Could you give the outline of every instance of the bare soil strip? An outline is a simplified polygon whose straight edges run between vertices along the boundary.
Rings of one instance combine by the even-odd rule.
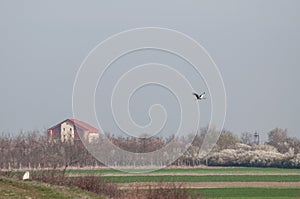
[[[300,189],[300,182],[186,182],[161,182],[157,183],[153,182],[138,182],[136,183],[117,183],[121,190],[122,189],[127,190],[134,189],[138,188],[139,189],[158,188],[172,188],[172,185],[177,187],[188,188],[216,188],[237,187],[299,187],[299,191]]]

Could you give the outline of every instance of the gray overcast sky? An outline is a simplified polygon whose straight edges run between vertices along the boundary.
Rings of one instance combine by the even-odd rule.
[[[299,101],[300,69],[300,1],[285,0],[217,1],[213,0],[205,1],[111,1],[107,2],[95,1],[63,1],[59,0],[45,1],[24,1],[0,0],[0,131],[9,132],[16,132],[22,129],[29,130],[46,128],[64,119],[72,116],[72,88],[76,73],[80,65],[91,49],[103,40],[112,35],[131,28],[150,26],[164,27],[180,31],[192,37],[205,47],[219,67],[225,84],[228,102],[225,128],[239,134],[246,131],[257,131],[265,133],[276,127],[287,128],[290,135],[300,137],[299,123],[300,105]],[[137,99],[141,97],[137,94]]]

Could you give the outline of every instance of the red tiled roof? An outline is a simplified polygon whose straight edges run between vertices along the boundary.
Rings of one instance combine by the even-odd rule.
[[[67,119],[54,126],[50,128],[49,127],[49,131],[51,129],[53,129],[57,127],[63,123],[67,121],[68,121],[74,125],[76,127],[89,131],[89,133],[99,133],[99,130],[90,125],[85,122],[75,119],[69,118],[71,119]]]
[[[67,120],[72,122],[75,126],[76,127],[82,128],[89,131],[91,133],[99,133],[99,130],[90,125],[89,124],[79,120],[73,119],[67,119]]]

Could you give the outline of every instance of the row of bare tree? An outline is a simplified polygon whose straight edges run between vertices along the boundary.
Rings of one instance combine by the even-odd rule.
[[[269,166],[300,167],[300,144],[299,140],[288,136],[287,130],[277,128],[269,132],[268,142],[259,144],[255,142],[253,133],[244,133],[240,138],[228,131],[223,131],[217,143],[210,154],[205,157],[200,157],[198,153],[207,132],[207,128],[202,128],[195,137],[189,137],[177,139],[178,144],[193,140],[189,149],[178,159],[172,164],[179,165],[187,165],[191,166],[200,164],[217,165],[261,166]],[[103,164],[98,161],[89,153],[80,140],[75,141],[74,143],[49,141],[48,135],[43,135],[39,132],[32,132],[28,133],[21,133],[17,136],[5,135],[0,136],[0,169],[45,168],[66,168],[70,166],[77,167],[101,166]],[[155,151],[166,145],[171,140],[175,138],[173,136],[164,139],[155,137],[138,139],[139,138],[132,138],[116,137],[111,135],[107,135],[108,139],[115,145],[118,146],[124,150],[136,153],[142,153]],[[110,151],[106,154],[113,156]],[[148,160],[145,164],[149,164]],[[123,160],[126,161],[126,156]]]
[[[96,164],[96,160],[88,153],[81,142],[76,142],[75,144],[58,142],[50,142],[47,136],[43,136],[38,132],[32,132],[28,133],[22,133],[17,136],[2,135],[0,138],[0,168],[12,169],[33,168],[47,168],[66,167],[70,165],[79,165],[83,166]]]

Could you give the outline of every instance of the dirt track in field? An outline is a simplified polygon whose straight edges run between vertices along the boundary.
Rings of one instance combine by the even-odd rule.
[[[188,188],[215,188],[236,187],[299,187],[299,191],[300,189],[300,182],[170,182],[161,182],[157,183],[153,182],[139,182],[135,183],[117,183],[121,190],[122,189],[127,190],[139,188],[137,189],[148,189],[149,187],[154,188],[171,188],[175,186],[175,187]]]

